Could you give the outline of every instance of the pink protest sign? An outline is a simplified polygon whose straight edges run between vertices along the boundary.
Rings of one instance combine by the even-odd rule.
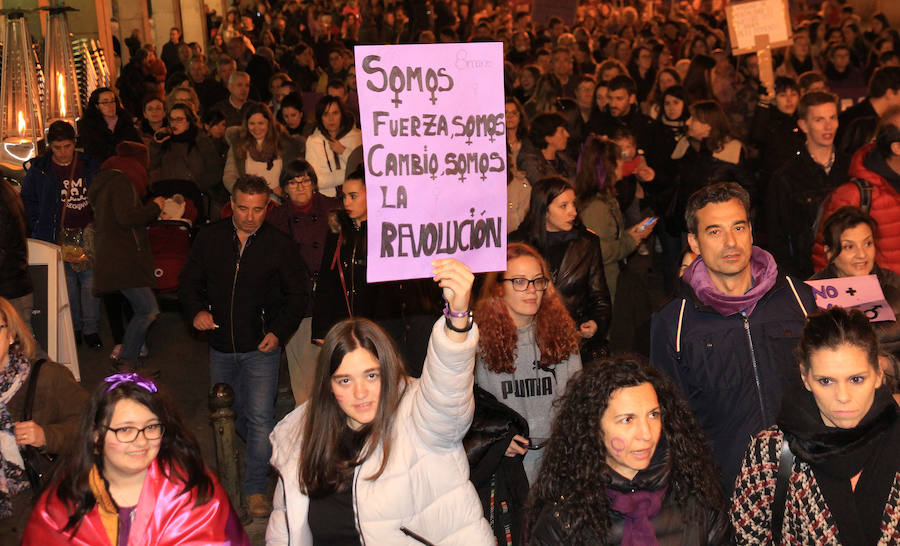
[[[853,308],[863,311],[871,322],[895,320],[895,316],[891,307],[886,300],[879,282],[875,275],[858,276],[804,281],[813,289],[817,305],[821,309],[827,309],[834,306],[844,307],[848,309]]]
[[[355,53],[367,195],[368,233],[367,280],[372,282],[431,277],[430,261],[454,256],[477,272],[504,270],[505,266],[506,224],[506,152],[502,46],[498,42],[412,45],[356,46]]]

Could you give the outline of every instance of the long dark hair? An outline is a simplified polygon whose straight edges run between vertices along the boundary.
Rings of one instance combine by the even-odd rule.
[[[196,440],[163,390],[154,393],[132,382],[123,382],[108,392],[110,384],[102,381],[93,392],[88,410],[82,418],[79,440],[66,455],[54,479],[57,498],[68,508],[69,518],[63,531],[71,530],[73,537],[84,517],[94,508],[96,501],[89,482],[89,477],[92,467],[96,466],[102,475],[104,464],[103,454],[105,436],[117,403],[122,400],[131,400],[148,408],[165,428],[157,458],[162,473],[169,481],[182,483],[183,487],[179,495],[196,491],[197,498],[195,507],[210,501],[214,487]]]
[[[117,93],[112,88],[106,87],[99,87],[92,92],[89,98],[87,106],[84,113],[85,117],[89,117],[103,120],[103,114],[100,112],[98,104],[100,95],[105,92],[109,92],[112,93],[116,101],[116,114],[119,118],[126,114],[126,118],[130,116],[125,110]]]
[[[341,114],[341,124],[335,137],[339,139],[346,135],[354,126],[354,117],[344,106],[342,102],[337,97],[326,95],[321,98],[317,103],[315,109],[315,116],[316,126],[325,138],[330,138],[330,135],[324,126],[323,119],[324,114],[328,107],[333,104],[337,105]]]
[[[409,381],[403,363],[392,338],[373,322],[362,318],[350,318],[337,323],[325,336],[314,377],[313,389],[307,408],[304,425],[297,441],[301,451],[298,470],[300,491],[314,498],[346,489],[352,480],[354,468],[369,458],[380,445],[382,450],[382,458],[377,472],[363,479],[374,481],[383,473],[391,454],[393,425],[398,408]],[[374,419],[359,431],[365,438],[364,446],[358,455],[348,455],[341,445],[342,434],[348,426],[347,416],[338,404],[331,389],[332,376],[340,366],[345,356],[358,348],[363,348],[372,354],[380,363],[381,383],[380,399]]]
[[[713,57],[702,54],[698,54],[692,59],[684,79],[683,84],[688,101],[688,105],[701,100],[710,100],[714,98],[710,85],[710,74],[716,63]]]
[[[26,215],[23,202],[19,193],[14,189],[13,185],[4,178],[0,178],[0,206],[0,210],[5,209],[7,217],[13,220],[6,225],[10,226],[15,225],[16,229],[20,229],[23,240],[29,236],[26,224]]]
[[[546,218],[549,205],[560,195],[568,190],[574,190],[573,186],[564,178],[557,176],[551,176],[540,180],[533,184],[530,199],[529,211],[516,231],[523,236],[523,241],[538,250],[544,256],[547,249],[547,239]]]
[[[720,104],[716,101],[712,100],[694,102],[689,108],[691,116],[711,127],[710,134],[703,140],[703,144],[709,152],[713,153],[721,151],[725,144],[733,138],[730,124],[726,115]]]
[[[676,82],[674,85],[681,85],[682,83],[681,77],[675,69],[671,67],[660,68],[657,73],[652,87],[647,99],[647,104],[657,104],[661,109],[663,105],[663,91],[660,87],[660,76],[665,73],[670,75]]]
[[[671,381],[646,363],[626,357],[597,361],[587,367],[568,383],[565,395],[555,402],[558,410],[545,451],[539,475],[531,489],[527,519],[532,525],[542,509],[564,497],[566,510],[559,513],[567,535],[562,542],[566,544],[587,544],[586,537],[598,536],[605,541],[609,529],[610,503],[606,493],[613,472],[606,463],[607,452],[602,436],[601,419],[608,406],[610,397],[619,389],[650,383],[657,393],[662,417],[662,435],[668,447],[669,475],[669,492],[680,505],[689,507],[685,511],[685,520],[690,521],[700,516],[687,500],[692,497],[700,506],[721,511],[725,504],[717,478],[718,474],[709,447],[687,404]]]

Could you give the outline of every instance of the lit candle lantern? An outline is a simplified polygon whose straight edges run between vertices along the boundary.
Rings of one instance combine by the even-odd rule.
[[[19,10],[4,10],[0,13],[6,14],[5,29],[5,41],[2,54],[2,77],[0,77],[0,141],[2,145],[0,152],[0,161],[13,168],[21,168],[22,163],[35,156],[37,149],[37,144],[43,136],[43,118],[31,37],[23,12]]]
[[[43,68],[48,84],[45,89],[44,106],[44,118],[48,125],[54,121],[61,120],[68,122],[75,126],[82,113],[76,66],[73,51],[72,41],[67,20],[67,11],[77,11],[70,7],[57,6],[41,8],[47,11]]]

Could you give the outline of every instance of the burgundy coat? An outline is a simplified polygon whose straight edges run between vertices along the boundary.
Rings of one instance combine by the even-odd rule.
[[[342,207],[339,199],[314,192],[312,200],[312,208],[308,212],[304,212],[288,200],[268,212],[267,221],[291,237],[297,245],[301,256],[310,274],[311,289],[315,287],[322,261],[326,238],[329,231],[328,217],[330,211]],[[311,317],[313,297],[310,299],[303,317]]]

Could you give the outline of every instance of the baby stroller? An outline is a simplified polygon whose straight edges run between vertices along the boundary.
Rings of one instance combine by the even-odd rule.
[[[206,220],[202,212],[205,207],[205,199],[203,194],[191,180],[161,180],[151,184],[149,191],[150,197],[162,196],[167,198],[159,218],[149,225],[149,235],[151,250],[154,260],[154,273],[157,283],[155,290],[158,296],[168,296],[159,300],[161,304],[170,300],[177,303],[178,277],[188,257],[195,226]]]

